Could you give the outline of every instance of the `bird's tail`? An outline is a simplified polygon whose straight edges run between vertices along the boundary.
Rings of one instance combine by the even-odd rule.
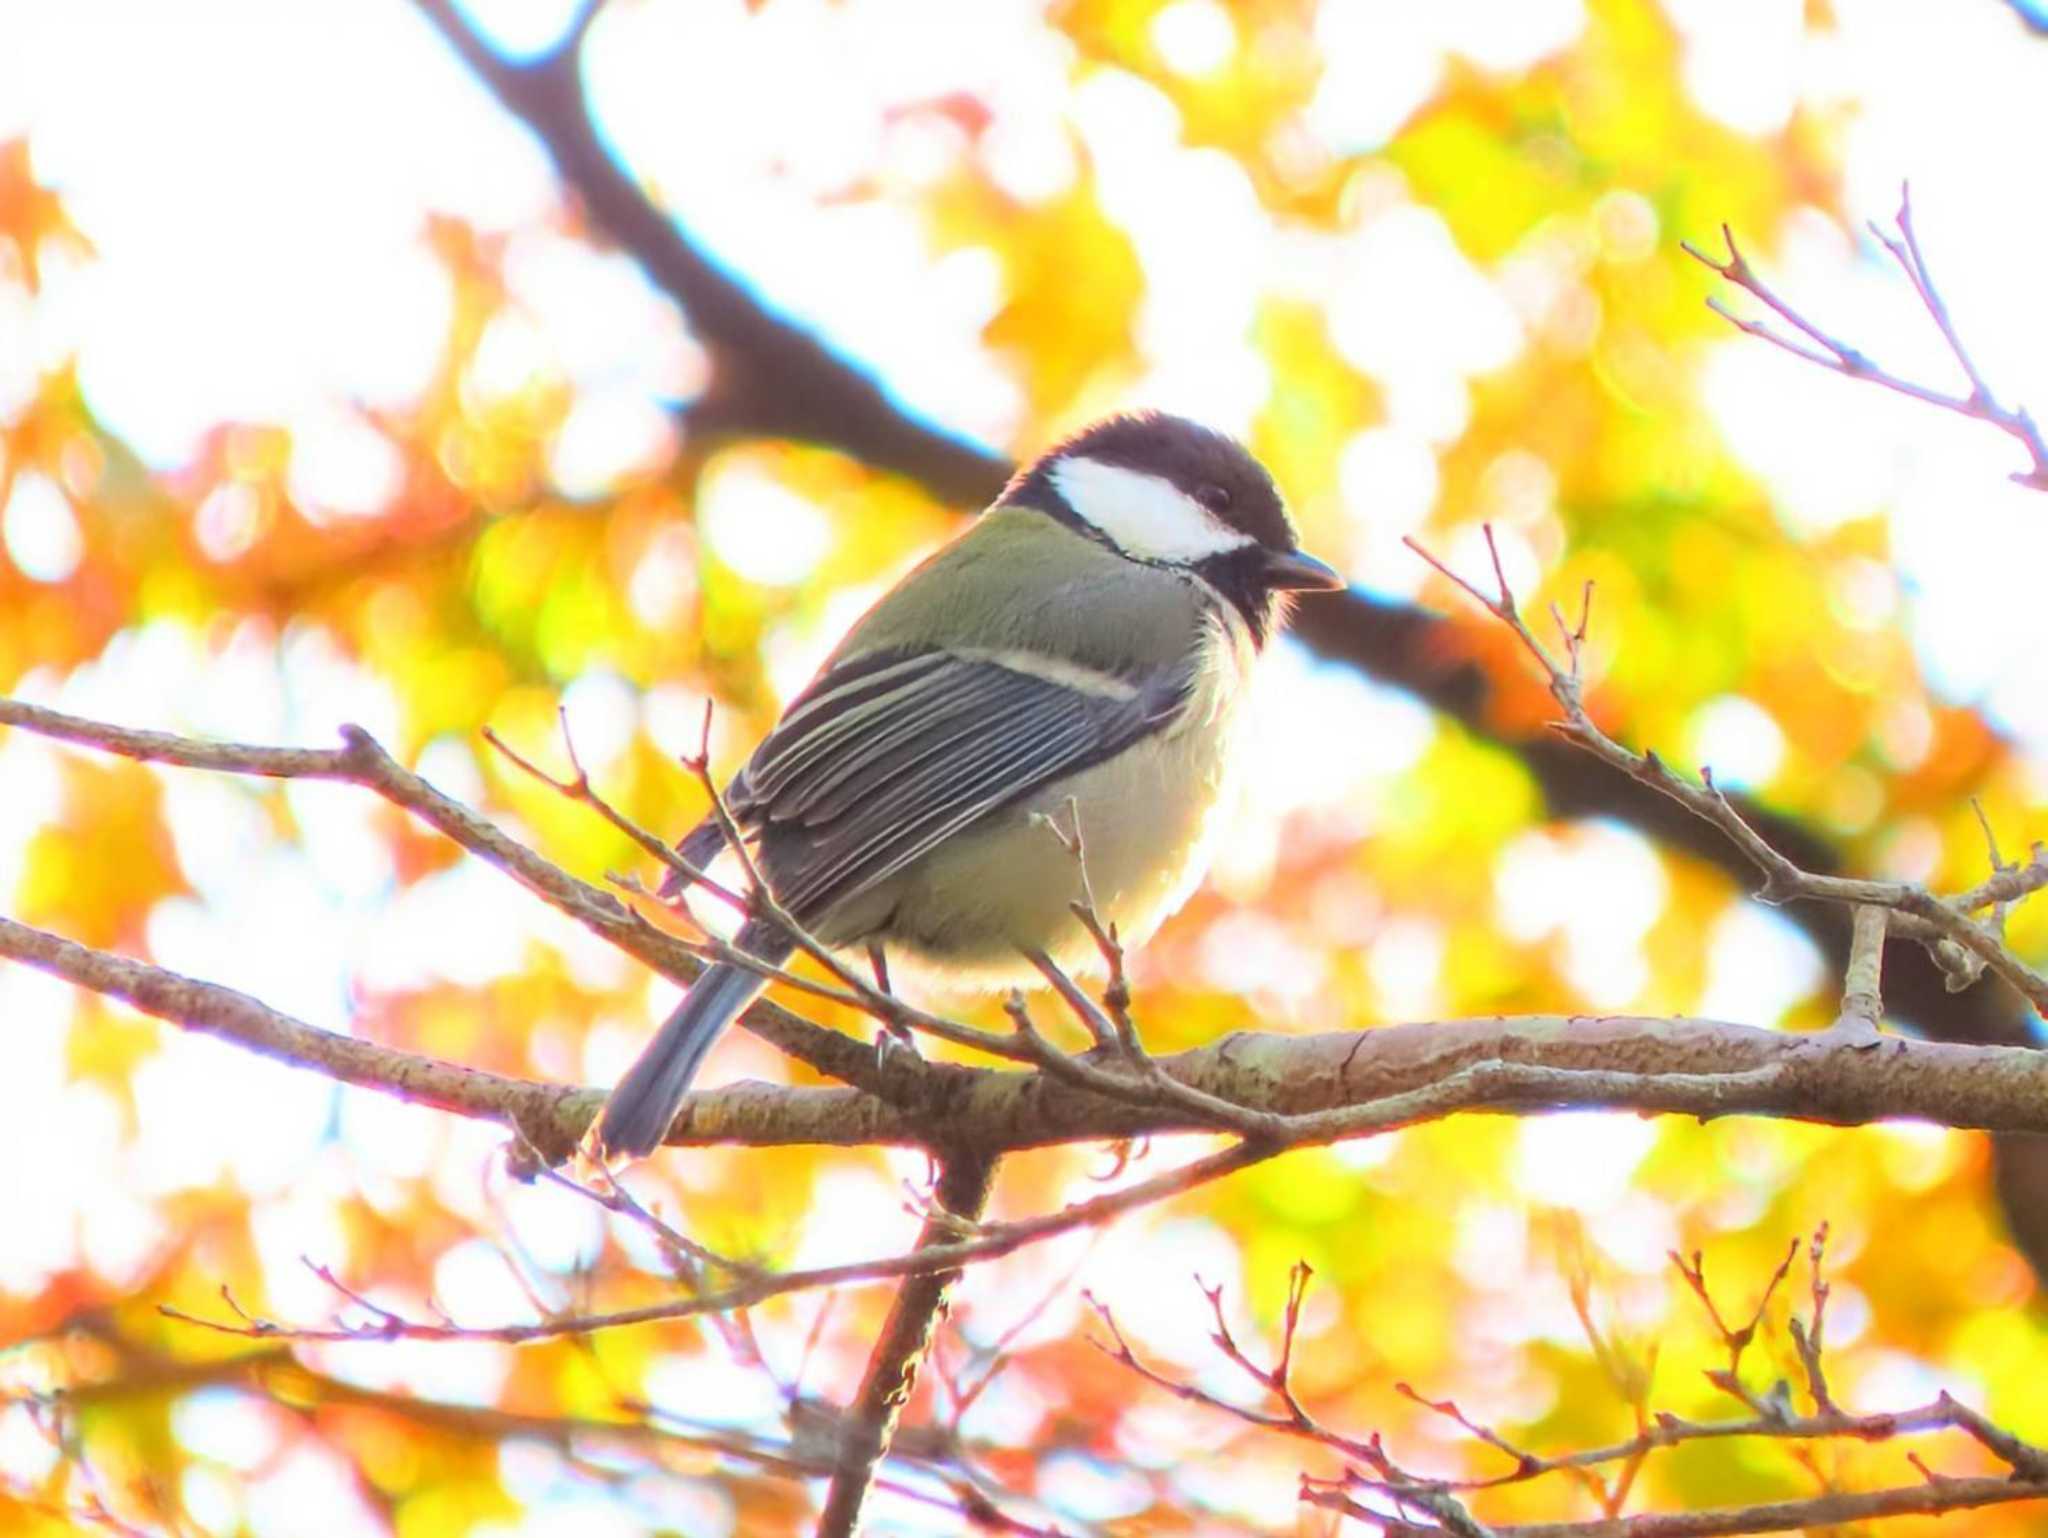
[[[677,844],[677,851],[683,860],[700,872],[705,871],[727,845],[723,822],[715,817],[707,817]],[[665,900],[673,900],[681,895],[690,883],[680,870],[669,868],[658,894]]]
[[[703,972],[612,1092],[600,1114],[596,1134],[599,1155],[606,1160],[644,1157],[661,1143],[704,1057],[725,1029],[763,989],[766,981],[759,974],[730,963],[719,963]],[[737,947],[777,965],[789,955],[791,943],[778,929],[749,922],[734,940]]]

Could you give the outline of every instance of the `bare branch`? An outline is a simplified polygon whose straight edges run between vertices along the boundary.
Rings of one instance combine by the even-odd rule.
[[[1295,1394],[1287,1377],[1307,1274],[1299,1265],[1292,1275],[1275,1366],[1264,1367],[1239,1345],[1222,1310],[1220,1289],[1203,1287],[1217,1325],[1211,1336],[1221,1354],[1280,1406],[1276,1413],[1240,1403],[1151,1367],[1137,1356],[1106,1306],[1089,1298],[1109,1338],[1097,1347],[1143,1379],[1188,1402],[1204,1405],[1247,1425],[1315,1443],[1348,1463],[1339,1478],[1301,1477],[1302,1501],[1372,1522],[1405,1538],[1447,1533],[1466,1538],[1702,1538],[1836,1524],[1852,1520],[2048,1498],[2048,1450],[2026,1443],[1944,1393],[1917,1409],[1861,1415],[1845,1412],[1830,1398],[1821,1364],[1827,1286],[1821,1272],[1826,1226],[1810,1240],[1812,1317],[1789,1325],[1815,1403],[1812,1414],[1796,1414],[1782,1393],[1758,1394],[1740,1381],[1741,1358],[1763,1329],[1772,1298],[1786,1280],[1802,1246],[1794,1240],[1744,1322],[1733,1326],[1707,1286],[1702,1258],[1671,1257],[1728,1353],[1728,1366],[1707,1371],[1708,1380],[1751,1412],[1740,1420],[1698,1421],[1667,1413],[1638,1415],[1642,1430],[1624,1442],[1560,1454],[1540,1456],[1464,1413],[1452,1400],[1431,1400],[1404,1383],[1395,1391],[1463,1428],[1474,1440],[1508,1457],[1512,1466],[1497,1475],[1455,1479],[1421,1477],[1399,1466],[1377,1433],[1360,1439],[1324,1424]],[[1888,1442],[1939,1431],[1961,1431],[2009,1466],[2005,1479],[1959,1479],[1935,1475],[1908,1449],[1923,1478],[1918,1485],[1867,1492],[1828,1491],[1814,1499],[1690,1512],[1621,1515],[1635,1473],[1650,1454],[1692,1443],[1739,1438],[1771,1440],[1800,1455],[1808,1444],[1830,1439]],[[1524,1484],[1557,1474],[1585,1482],[1605,1514],[1594,1521],[1491,1526],[1476,1518],[1456,1497]],[[1594,1472],[1604,1465],[1621,1465],[1611,1485]],[[1394,1507],[1362,1503],[1368,1495]]]
[[[2048,1133],[2048,1058],[2029,1048],[1973,1047],[1897,1037],[1879,1054],[1729,1023],[1681,1018],[1529,1016],[1517,1019],[1425,1022],[1306,1037],[1240,1032],[1200,1049],[1157,1060],[1163,1074],[1225,1102],[1284,1117],[1287,1140],[1299,1144],[1368,1135],[1405,1121],[1477,1110],[1525,1114],[1563,1104],[1702,1116],[1749,1114],[1851,1124],[1905,1117],[1995,1131]],[[601,1091],[508,1078],[312,1027],[237,992],[0,919],[0,956],[29,964],[184,1028],[199,1030],[338,1080],[514,1127],[543,1150],[571,1148],[603,1099]],[[1085,1086],[1049,1087],[1031,1074],[927,1063],[935,1094],[915,1109],[891,1106],[856,1090],[740,1084],[692,1094],[669,1132],[672,1144],[956,1144],[1002,1151],[1081,1141],[1113,1141],[1209,1128],[1183,1110],[1108,1098]],[[873,1062],[867,1047],[823,1032],[864,1068]],[[1600,1068],[1614,1061],[1635,1065],[1628,1073]]]
[[[311,1069],[336,1080],[464,1115],[505,1124],[545,1156],[566,1159],[601,1097],[578,1087],[521,1080],[327,1031],[282,1013],[241,992],[103,952],[0,917],[0,956],[37,968],[179,1026],[208,1033],[291,1065]]]
[[[1279,1150],[1238,1143],[1143,1182],[1036,1217],[1005,1224],[975,1226],[945,1210],[934,1213],[928,1225],[972,1235],[942,1243],[923,1243],[908,1253],[800,1271],[756,1274],[717,1291],[615,1312],[559,1315],[520,1325],[480,1326],[408,1318],[374,1305],[370,1321],[307,1327],[288,1325],[250,1315],[230,1296],[223,1298],[235,1319],[208,1319],[162,1304],[164,1315],[220,1333],[247,1338],[328,1342],[378,1340],[476,1340],[510,1344],[590,1334],[596,1331],[749,1308],[774,1297],[807,1290],[951,1273],[968,1264],[999,1257],[1063,1232],[1101,1225],[1147,1205],[1178,1195],[1274,1156]]]
[[[341,749],[292,749],[214,742],[94,722],[14,699],[0,698],[0,724],[136,760],[260,777],[332,780],[363,785],[510,877],[542,901],[666,977],[685,983],[702,967],[686,943],[659,930],[619,898],[565,872],[397,763],[360,726],[343,726]],[[756,1002],[740,1022],[785,1053],[842,1082],[872,1087],[876,1081],[872,1056],[847,1039],[767,1002]]]
[[[1870,222],[1869,232],[1899,265],[1970,385],[1967,394],[1954,394],[1894,375],[1804,316],[1760,279],[1725,224],[1721,229],[1727,255],[1719,261],[1687,242],[1682,248],[1709,269],[1751,295],[1806,341],[1802,342],[1764,322],[1739,317],[1714,297],[1708,306],[1740,330],[1812,364],[1849,378],[1867,381],[1926,404],[1989,424],[2019,442],[2030,458],[2030,469],[2012,474],[2012,480],[2031,489],[2048,491],[2048,442],[2025,406],[2002,406],[1966,348],[1925,262],[1914,227],[1909,188],[1903,187],[1892,231]]]
[[[847,1414],[847,1427],[817,1529],[818,1538],[852,1538],[877,1468],[890,1446],[899,1417],[910,1396],[951,1289],[961,1273],[957,1266],[926,1271],[907,1280],[896,1295],[881,1335],[871,1353],[859,1392]],[[977,1221],[987,1202],[996,1166],[994,1158],[969,1153],[944,1157],[934,1196],[940,1210],[927,1221],[918,1248],[939,1251],[951,1246],[953,1233]]]
[[[1568,645],[1566,665],[1557,662],[1524,622],[1508,585],[1488,525],[1486,532],[1499,589],[1497,596],[1486,594],[1410,538],[1403,543],[1512,630],[1541,670],[1564,716],[1555,729],[1596,758],[1655,790],[1722,831],[1765,877],[1756,896],[1774,904],[1808,898],[1853,909],[1866,905],[1892,910],[1887,924],[1896,932],[1926,941],[1945,940],[1975,956],[2043,1013],[2048,1013],[2048,980],[2013,954],[2000,934],[1969,916],[1980,908],[2015,901],[2048,885],[2048,850],[2037,846],[2027,864],[2001,870],[1972,890],[1945,901],[1917,883],[1855,879],[1807,872],[1756,832],[1703,767],[1697,783],[1675,772],[1653,752],[1639,754],[1619,744],[1598,727],[1585,708],[1578,646]]]
[[[742,914],[748,907],[746,899],[717,882],[683,858],[676,848],[624,815],[596,792],[576,753],[564,706],[557,708],[564,748],[573,769],[569,780],[555,778],[509,746],[494,730],[487,726],[481,731],[485,741],[517,768],[565,797],[590,807],[654,859]]]

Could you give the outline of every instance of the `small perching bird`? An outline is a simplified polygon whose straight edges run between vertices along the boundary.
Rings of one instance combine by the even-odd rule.
[[[995,984],[1048,962],[1087,966],[1096,948],[1069,905],[1082,896],[1082,866],[1044,824],[1079,825],[1092,903],[1129,943],[1143,941],[1198,884],[1228,799],[1238,722],[1252,665],[1282,619],[1284,593],[1344,585],[1332,568],[1303,552],[1270,475],[1234,440],[1179,417],[1146,413],[1105,420],[1072,437],[1017,474],[987,513],[896,585],[859,620],[727,788],[724,801],[774,899],[806,933],[827,946],[906,954],[939,972]],[[758,973],[724,962],[704,971],[609,1097],[594,1135],[601,1158],[642,1157],[661,1142],[704,1055],[764,985]],[[788,958],[795,941],[771,916],[745,921],[732,943],[771,965]],[[684,860],[701,871],[727,844],[723,824],[712,815],[678,845]]]

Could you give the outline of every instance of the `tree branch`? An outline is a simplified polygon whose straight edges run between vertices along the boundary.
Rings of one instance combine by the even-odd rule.
[[[882,1332],[870,1356],[858,1394],[848,1410],[837,1462],[817,1529],[818,1538],[852,1538],[877,1469],[889,1449],[899,1419],[961,1270],[957,1265],[910,1277],[898,1290]],[[918,1251],[943,1250],[953,1243],[962,1226],[977,1223],[989,1196],[997,1161],[984,1153],[958,1152],[943,1156],[934,1196],[936,1209],[927,1219],[918,1242]]]
[[[1731,1535],[1833,1529],[1859,1522],[1906,1515],[1932,1515],[2048,1497],[2048,1483],[1989,1476],[1943,1477],[1919,1484],[1869,1492],[1834,1492],[1810,1498],[1682,1512],[1647,1513],[1630,1517],[1493,1526],[1486,1529],[1491,1538],[1727,1538]],[[1304,1494],[1306,1502],[1375,1523],[1385,1538],[1439,1538],[1448,1529],[1394,1519],[1339,1492],[1318,1487]]]
[[[2029,455],[2030,468],[2010,477],[2019,485],[2048,492],[2048,442],[2025,406],[2002,406],[1966,348],[1926,265],[1914,228],[1909,188],[1903,187],[1892,231],[1871,222],[1867,229],[1900,267],[1968,382],[1968,393],[1956,394],[1901,377],[1877,365],[1867,355],[1821,328],[1768,286],[1749,263],[1726,224],[1721,229],[1727,257],[1717,261],[1689,243],[1682,243],[1686,252],[1721,277],[1753,296],[1796,334],[1791,336],[1763,321],[1742,318],[1714,297],[1707,304],[1736,328],[1822,369],[1881,387],[1937,408],[1985,423],[2012,437]]]
[[[582,83],[580,27],[550,54],[517,64],[501,57],[465,22],[453,0],[415,0],[419,10],[507,110],[531,130],[593,223],[640,262],[652,280],[680,302],[692,330],[712,354],[715,375],[708,395],[691,406],[692,425],[703,432],[787,437],[849,448],[867,464],[917,480],[945,501],[978,507],[1000,488],[1010,469],[1002,457],[925,423],[894,402],[877,381],[807,331],[771,311],[761,299],[692,244],[605,148],[591,120]]]
[[[360,726],[343,726],[341,749],[295,749],[203,741],[166,733],[117,727],[0,696],[0,725],[25,729],[50,738],[138,760],[261,777],[335,780],[369,788],[513,879],[545,903],[671,980],[688,983],[703,967],[689,943],[660,930],[616,896],[579,879],[546,860],[396,762]],[[744,1026],[792,1057],[841,1082],[879,1092],[882,1083],[871,1053],[850,1039],[763,1000],[740,1017]],[[235,1011],[224,1009],[205,1018],[219,1023],[232,1019]],[[176,1020],[178,1015],[137,1002],[137,1006]]]
[[[1712,1117],[1745,1113],[1849,1126],[1909,1117],[1958,1128],[2048,1135],[2048,1056],[2033,1050],[1887,1038],[1881,1051],[1719,1021],[1682,1017],[1529,1016],[1380,1026],[1369,1031],[1300,1036],[1240,1031],[1199,1049],[1154,1060],[1177,1083],[1277,1119],[1278,1139],[1291,1145],[1332,1141],[1387,1130],[1377,1118],[1389,1098],[1440,1089],[1468,1070],[1483,1070],[1430,1113],[1471,1111],[1527,1114],[1566,1105]],[[1168,1104],[1141,1104],[1027,1073],[927,1062],[931,1093],[917,1105],[893,1104],[855,1089],[737,1084],[689,1095],[668,1136],[670,1146],[955,1145],[993,1151],[1214,1130],[1197,1111]],[[0,917],[0,953],[157,1017],[345,1082],[512,1128],[544,1150],[572,1149],[603,1100],[603,1091],[512,1078],[322,1030],[225,987],[87,947]],[[853,1056],[872,1060],[870,1048],[822,1030]]]
[[[522,1080],[376,1044],[322,1029],[282,1013],[243,992],[93,949],[0,916],[0,954],[184,1028],[214,1036],[292,1066],[310,1069],[337,1081],[470,1117],[500,1122],[545,1154],[566,1159],[602,1097],[593,1091]]]
[[[1830,1398],[1821,1364],[1823,1322],[1829,1289],[1820,1271],[1827,1230],[1824,1224],[1811,1238],[1810,1318],[1791,1315],[1786,1326],[1799,1359],[1811,1410],[1795,1412],[1788,1383],[1761,1394],[1741,1381],[1742,1360],[1764,1325],[1769,1303],[1792,1269],[1801,1245],[1795,1239],[1744,1323],[1732,1327],[1708,1289],[1701,1257],[1670,1257],[1728,1353],[1728,1366],[1706,1370],[1708,1382],[1748,1412],[1738,1419],[1696,1420],[1635,1405],[1639,1431],[1626,1441],[1562,1454],[1538,1455],[1465,1414],[1450,1400],[1430,1400],[1402,1382],[1393,1386],[1404,1398],[1454,1423],[1476,1441],[1508,1457],[1512,1466],[1498,1474],[1460,1478],[1420,1477],[1397,1464],[1377,1432],[1361,1439],[1328,1426],[1296,1395],[1289,1368],[1310,1272],[1298,1263],[1290,1282],[1274,1366],[1264,1367],[1239,1345],[1223,1308],[1221,1288],[1202,1286],[1216,1324],[1211,1337],[1223,1357],[1279,1407],[1274,1412],[1247,1405],[1153,1367],[1138,1357],[1106,1307],[1093,1305],[1110,1339],[1096,1344],[1118,1364],[1166,1392],[1263,1431],[1305,1440],[1338,1455],[1348,1467],[1336,1479],[1302,1475],[1300,1497],[1305,1503],[1364,1519],[1406,1538],[1700,1538],[1842,1524],[1855,1520],[2048,1498],[2048,1450],[2023,1441],[1944,1392],[1916,1409],[1858,1415],[1844,1411]],[[1621,1515],[1645,1458],[1699,1442],[1752,1439],[1795,1445],[1841,1438],[1881,1444],[1938,1431],[1961,1431],[2009,1468],[2006,1478],[1957,1478],[1933,1473],[1913,1450],[1906,1454],[1924,1476],[1920,1485],[1861,1492],[1830,1491],[1810,1499],[1687,1512]],[[1505,1526],[1481,1523],[1461,1498],[1556,1476],[1569,1475],[1592,1495],[1602,1514],[1593,1520]],[[1597,1357],[1605,1349],[1583,1308],[1580,1315]],[[1410,1511],[1428,1515],[1428,1524],[1409,1519]],[[1619,1464],[1611,1480],[1597,1470]],[[1360,1494],[1394,1506],[1363,1504]]]
[[[797,435],[913,480],[940,500],[962,507],[980,506],[996,491],[1012,467],[1001,457],[962,443],[890,402],[855,364],[809,339],[711,261],[611,158],[591,126],[573,47],[525,66],[507,63],[466,27],[449,0],[414,1],[512,115],[534,133],[597,229],[634,258],[686,313],[719,362],[718,399],[691,408],[708,426]],[[1556,740],[1504,732],[1492,706],[1500,684],[1469,660],[1457,625],[1415,605],[1350,592],[1303,595],[1292,633],[1315,653],[1413,694],[1474,734],[1513,753],[1534,780],[1552,817],[1608,817],[1741,880],[1751,865],[1721,834],[1645,784]],[[1957,972],[1936,966],[1918,945],[1895,938],[1885,953],[1888,1003],[1894,1016],[1951,1042],[2032,1042],[2030,1016],[2005,988],[1973,988],[1956,1000],[1947,995]],[[1997,1186],[2015,1237],[2040,1268],[2048,1262],[2048,1141],[1997,1140]],[[1838,845],[1799,822],[1732,795],[1730,802],[1766,842],[1809,873],[1837,873],[1846,863]],[[1790,915],[1837,968],[1847,959],[1850,936],[1843,914],[1807,907]],[[804,402],[803,411],[783,412],[783,402]]]

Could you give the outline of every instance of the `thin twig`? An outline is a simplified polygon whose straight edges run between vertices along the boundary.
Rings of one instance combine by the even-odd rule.
[[[1879,366],[1865,354],[1818,326],[1775,292],[1757,274],[1725,223],[1721,232],[1727,255],[1718,260],[1688,242],[1681,248],[1719,276],[1753,296],[1808,343],[1803,343],[1762,321],[1740,317],[1715,297],[1708,300],[1709,307],[1743,332],[1771,344],[1811,364],[1852,379],[1866,381],[1934,407],[1986,423],[2017,441],[2029,455],[2030,468],[2011,475],[2016,484],[2048,492],[2048,441],[2026,407],[2001,404],[1963,342],[1925,261],[1914,225],[1909,187],[1903,186],[1892,231],[1870,221],[1868,231],[1900,267],[1970,385],[1967,394],[1955,394],[1903,378]]]
[[[564,749],[572,768],[572,776],[564,780],[551,775],[508,745],[490,726],[480,732],[486,742],[519,769],[565,797],[591,808],[648,854],[688,881],[742,914],[749,910],[746,900],[682,857],[677,849],[619,811],[596,792],[576,752],[567,717],[566,707],[559,707],[558,714]]]
[[[226,1334],[251,1338],[333,1342],[366,1340],[479,1340],[515,1344],[752,1307],[768,1299],[800,1291],[929,1275],[1002,1256],[1058,1234],[1106,1223],[1142,1207],[1173,1197],[1274,1156],[1279,1150],[1240,1142],[1146,1181],[1033,1218],[974,1229],[971,1237],[864,1261],[759,1276],[695,1296],[611,1312],[562,1315],[529,1323],[499,1326],[469,1326],[412,1319],[381,1310],[373,1323],[300,1327],[252,1317],[230,1301],[236,1320],[208,1318],[162,1304],[163,1315]]]
[[[1221,1355],[1279,1406],[1274,1411],[1242,1403],[1161,1370],[1140,1359],[1109,1309],[1091,1295],[1088,1300],[1107,1336],[1096,1347],[1150,1384],[1251,1426],[1312,1442],[1347,1461],[1341,1478],[1302,1477],[1301,1498],[1309,1504],[1369,1520],[1408,1538],[1434,1533],[1490,1533],[1493,1538],[1683,1538],[1758,1532],[1910,1512],[1927,1512],[2048,1497],[2048,1450],[2026,1443],[1945,1394],[1915,1409],[1864,1415],[1846,1413],[1830,1396],[1821,1362],[1828,1288],[1822,1270],[1826,1238],[1824,1224],[1805,1246],[1811,1269],[1812,1318],[1792,1331],[1815,1409],[1798,1415],[1780,1390],[1759,1394],[1741,1382],[1743,1356],[1756,1339],[1803,1246],[1793,1240],[1749,1312],[1734,1324],[1708,1288],[1702,1256],[1671,1258],[1727,1353],[1727,1366],[1708,1370],[1708,1380],[1750,1412],[1739,1420],[1699,1421],[1667,1413],[1640,1415],[1638,1434],[1622,1442],[1560,1454],[1540,1455],[1463,1412],[1454,1401],[1430,1399],[1403,1382],[1395,1392],[1453,1423],[1511,1462],[1503,1473],[1463,1478],[1422,1477],[1399,1466],[1377,1432],[1361,1439],[1318,1420],[1294,1391],[1289,1374],[1307,1274],[1299,1265],[1292,1274],[1274,1366],[1265,1366],[1239,1344],[1226,1318],[1219,1288],[1202,1287],[1215,1323],[1211,1337]],[[1942,1431],[1961,1431],[2009,1466],[2010,1476],[1999,1481],[1937,1477],[1908,1449],[1921,1485],[1874,1492],[1827,1491],[1813,1500],[1689,1512],[1621,1515],[1633,1476],[1651,1454],[1694,1443],[1747,1438],[1773,1441],[1797,1455],[1814,1443],[1846,1439],[1877,1443]],[[1598,1521],[1487,1527],[1454,1498],[1564,1475],[1585,1482],[1606,1514]],[[1393,1503],[1397,1515],[1359,1502],[1360,1493]],[[1595,1472],[1606,1465],[1622,1466],[1611,1486]],[[1410,1520],[1399,1512],[1418,1512],[1429,1521]]]
[[[1915,938],[1940,937],[1977,956],[2040,1011],[2048,1014],[2048,979],[2025,964],[2008,948],[2002,936],[1968,915],[1998,902],[2013,902],[2048,885],[2048,851],[2037,846],[2029,863],[1995,873],[1991,879],[1948,901],[1915,883],[1856,879],[1808,873],[1768,843],[1741,815],[1703,767],[1697,783],[1675,772],[1654,752],[1637,754],[1602,732],[1585,708],[1580,648],[1568,643],[1566,665],[1555,660],[1522,619],[1503,569],[1490,524],[1484,528],[1498,591],[1490,595],[1454,571],[1411,537],[1403,543],[1512,631],[1542,671],[1563,715],[1555,729],[1595,758],[1660,792],[1727,835],[1764,876],[1757,897],[1773,904],[1808,898],[1852,908],[1868,904],[1893,910],[1892,928]]]

